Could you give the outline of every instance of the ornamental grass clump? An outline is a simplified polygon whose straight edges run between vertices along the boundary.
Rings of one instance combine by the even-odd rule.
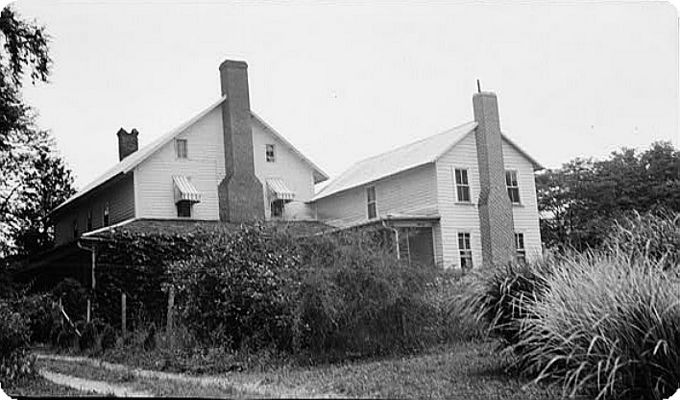
[[[641,214],[634,212],[618,220],[605,242],[605,249],[612,253],[619,254],[631,261],[666,270],[673,270],[676,274],[680,272],[678,266],[680,262],[680,213],[662,210]]]
[[[536,381],[548,380],[562,385],[565,395],[589,394],[598,399],[615,398],[631,398],[659,399],[668,397],[680,387],[680,282],[658,269],[648,269],[621,256],[602,254],[587,254],[562,261],[541,278],[548,282],[542,295],[525,303],[523,309],[526,313],[520,324],[520,340],[517,344],[518,364],[526,374],[535,377]]]
[[[467,289],[450,299],[450,313],[462,315],[467,315],[469,320],[487,327],[487,331],[490,336],[499,338],[505,347],[516,345],[518,341],[522,321],[527,317],[526,303],[539,301],[547,285],[547,277],[553,261],[549,260],[532,263],[510,264],[501,267],[485,268],[474,271],[462,279]]]

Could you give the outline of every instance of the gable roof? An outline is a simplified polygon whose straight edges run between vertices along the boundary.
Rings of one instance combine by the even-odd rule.
[[[226,96],[224,96],[187,121],[131,154],[85,186],[74,195],[58,206],[51,212],[54,213],[60,210],[102,185],[121,175],[125,174],[131,171],[166,144],[182,133],[219,106],[226,100]],[[315,183],[327,180],[328,176],[319,168],[308,159],[301,154],[294,146],[268,125],[258,116],[251,109],[251,117],[262,125],[278,139],[287,146],[305,162],[313,169],[314,173]]]
[[[384,153],[359,161],[352,166],[318,192],[311,200],[314,201],[348,189],[356,187],[423,165],[435,162],[457,144],[477,127],[477,122],[473,121],[455,127],[443,132],[400,147]],[[500,134],[504,139],[533,164],[535,170],[544,168],[504,134]]]

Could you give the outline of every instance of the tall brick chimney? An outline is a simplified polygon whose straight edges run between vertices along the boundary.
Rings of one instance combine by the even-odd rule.
[[[221,82],[221,93],[227,98],[222,104],[223,135],[225,155],[225,179],[218,185],[219,213],[220,221],[239,222],[244,222],[256,220],[264,220],[265,215],[264,210],[263,187],[254,172],[253,145],[247,69],[247,64],[242,61],[225,60],[219,67]]]
[[[473,95],[474,118],[478,124],[475,133],[481,190],[478,204],[480,223],[483,262],[485,266],[502,265],[512,260],[515,253],[512,205],[508,196],[505,179],[505,172],[497,98],[495,94],[490,92],[480,92]]]
[[[138,132],[135,128],[129,133],[121,127],[117,133],[118,141],[119,161],[130,155],[138,150]]]

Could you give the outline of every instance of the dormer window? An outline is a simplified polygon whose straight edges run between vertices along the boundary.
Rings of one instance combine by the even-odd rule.
[[[177,158],[181,158],[184,159],[188,158],[188,144],[186,139],[177,139],[175,140],[175,144],[176,154]]]
[[[275,148],[274,144],[266,144],[266,161],[269,162],[275,162]]]

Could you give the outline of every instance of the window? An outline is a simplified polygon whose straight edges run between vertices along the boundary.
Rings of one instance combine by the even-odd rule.
[[[526,252],[524,244],[524,237],[523,233],[515,233],[515,235],[516,259],[518,263],[525,263],[526,261]]]
[[[468,179],[468,173],[467,169],[455,169],[455,178],[457,197],[457,202],[470,202],[470,189]]]
[[[191,216],[191,202],[183,200],[184,201],[179,201],[176,203],[177,211],[177,216],[180,218],[190,218]]]
[[[373,219],[377,217],[377,207],[375,187],[371,186],[366,189],[367,197],[367,211],[368,219]]]
[[[108,226],[109,224],[109,204],[108,201],[105,205],[103,213],[103,226]]]
[[[284,201],[282,200],[278,200],[278,199],[271,202],[271,216],[274,217],[281,217],[283,216],[284,206]]]
[[[77,238],[78,238],[78,223],[77,219],[74,219],[73,222],[73,235],[74,239]]]
[[[510,199],[513,204],[520,204],[520,197],[517,176],[517,171],[506,171],[506,185],[508,194]]]
[[[275,149],[274,144],[266,144],[266,161],[269,162],[275,162]]]
[[[92,229],[92,211],[91,208],[88,212],[87,219],[87,231],[91,231]]]
[[[177,158],[184,158],[184,159],[188,158],[188,144],[186,139],[176,139],[175,142],[176,154]]]
[[[472,252],[470,242],[470,233],[458,233],[458,242],[459,246],[461,269],[470,269],[473,267],[472,256]]]

